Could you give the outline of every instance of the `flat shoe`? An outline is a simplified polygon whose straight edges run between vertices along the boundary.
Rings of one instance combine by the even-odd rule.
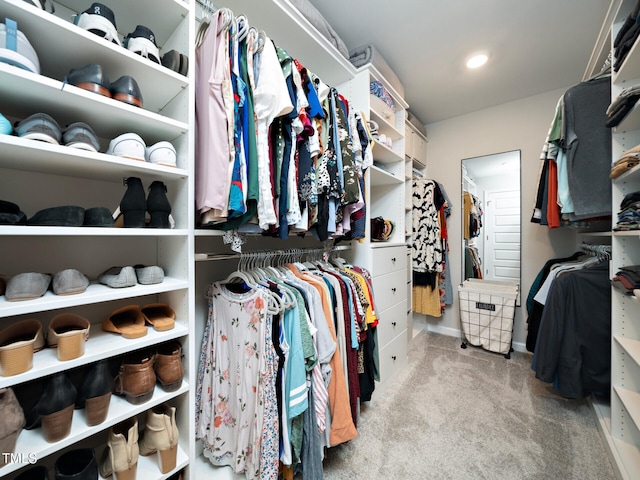
[[[159,266],[147,266],[138,264],[134,266],[134,268],[138,283],[145,285],[157,284],[162,282],[164,279],[164,270]]]
[[[84,293],[90,282],[89,281],[88,277],[78,270],[72,269],[66,269],[59,272],[54,275],[52,283],[53,292],[57,295],[69,295]]]
[[[131,339],[139,338],[147,334],[147,329],[145,325],[145,318],[139,306],[135,305],[126,306],[116,310],[103,320],[102,327],[103,331],[121,334],[124,338]]]
[[[99,275],[98,280],[99,282],[112,288],[122,288],[134,286],[136,285],[136,276],[133,267],[129,266],[120,267],[116,266],[117,267],[112,267]]]
[[[111,84],[111,94],[113,99],[135,106],[142,108],[143,106],[143,100],[141,91],[135,79],[130,76],[126,75],[121,77]]]
[[[107,75],[100,64],[88,64],[84,66],[76,69],[71,69],[65,78],[65,82],[75,86],[110,98],[112,96],[111,91],[111,84]]]
[[[144,316],[145,322],[153,326],[156,331],[166,331],[174,328],[175,324],[175,314],[174,310],[166,304],[158,303],[153,303],[142,307],[141,311]]]
[[[35,299],[41,297],[46,293],[51,281],[51,275],[34,272],[27,272],[18,274],[10,278],[7,283],[5,292],[5,296],[8,301],[22,301]]]
[[[78,206],[68,205],[63,206],[51,207],[36,212],[27,222],[28,225],[37,226],[51,226],[74,227],[82,226],[84,219],[84,208]]]

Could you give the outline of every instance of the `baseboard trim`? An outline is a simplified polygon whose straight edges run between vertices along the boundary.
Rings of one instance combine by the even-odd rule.
[[[448,327],[437,325],[427,324],[427,330],[431,332],[437,333],[454,337],[463,338],[461,330],[456,328]],[[530,353],[526,348],[526,344],[519,342],[513,342],[512,346],[515,351],[523,353]]]

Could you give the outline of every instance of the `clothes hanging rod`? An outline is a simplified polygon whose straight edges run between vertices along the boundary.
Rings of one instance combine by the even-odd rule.
[[[196,261],[214,261],[221,260],[238,259],[253,254],[267,253],[279,255],[285,255],[293,253],[317,253],[324,252],[331,253],[341,251],[349,250],[352,248],[346,244],[341,246],[327,247],[308,247],[259,251],[254,251],[243,253],[196,253],[194,257]]]

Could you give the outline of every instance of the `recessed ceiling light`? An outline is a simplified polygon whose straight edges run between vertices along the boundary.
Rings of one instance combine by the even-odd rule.
[[[477,54],[468,59],[466,64],[467,68],[474,69],[479,67],[485,64],[488,60],[488,55],[484,54]]]

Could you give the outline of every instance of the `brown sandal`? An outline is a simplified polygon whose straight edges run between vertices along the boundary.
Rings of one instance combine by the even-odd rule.
[[[175,324],[175,313],[173,309],[166,304],[160,303],[155,303],[144,306],[141,310],[147,324],[152,325],[156,331],[166,331],[174,328]]]
[[[102,327],[104,331],[121,334],[124,338],[131,339],[139,338],[147,334],[147,329],[145,325],[145,318],[139,306],[137,305],[129,305],[116,310],[103,320]]]

